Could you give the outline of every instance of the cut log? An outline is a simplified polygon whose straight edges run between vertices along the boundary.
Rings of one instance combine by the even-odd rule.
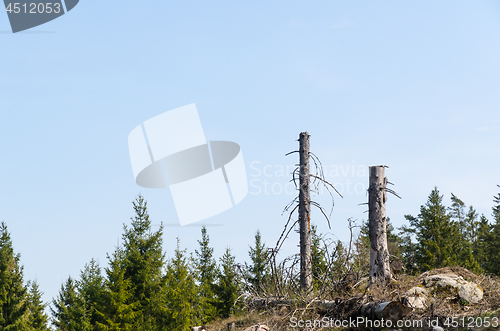
[[[405,306],[399,301],[390,301],[388,302],[373,302],[367,303],[362,306],[360,310],[361,315],[373,320],[377,319],[378,320],[382,319],[395,321],[400,320],[405,316],[409,314],[413,310]]]

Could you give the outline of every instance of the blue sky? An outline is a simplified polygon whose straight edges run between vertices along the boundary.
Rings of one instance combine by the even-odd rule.
[[[157,114],[195,102],[208,140],[236,141],[242,148],[250,184],[248,196],[237,206],[208,220],[209,232],[217,257],[230,245],[239,262],[244,262],[255,231],[259,228],[267,245],[273,247],[287,218],[281,212],[294,195],[283,192],[290,176],[280,170],[297,163],[296,155],[284,156],[296,148],[299,131],[311,133],[311,149],[324,163],[328,179],[342,191],[344,199],[336,198],[330,231],[318,212],[313,212],[313,221],[323,233],[329,232],[340,240],[348,240],[347,219],[365,220],[367,176],[368,165],[388,164],[386,174],[402,198],[388,197],[387,213],[396,227],[405,224],[404,214],[416,215],[434,186],[438,186],[448,205],[451,192],[489,217],[494,195],[498,193],[500,153],[500,5],[498,1],[383,1],[319,1],[306,3],[301,1],[150,1],[94,2],[82,0],[71,12],[49,23],[21,33],[11,34],[7,14],[0,15],[0,42],[2,50],[0,89],[1,138],[0,143],[0,219],[8,224],[16,251],[20,253],[26,279],[37,279],[47,301],[56,296],[63,281],[70,275],[75,276],[92,257],[107,265],[106,253],[113,252],[133,211],[131,203],[140,191],[147,199],[153,223],[178,224],[178,220],[169,190],[145,189],[135,185],[128,153],[127,136],[134,127]],[[201,227],[166,226],[164,230],[164,248],[171,257],[179,236],[182,247],[194,252]],[[282,254],[289,255],[297,252],[298,235],[291,235]],[[329,197],[324,194],[316,199],[329,208]]]

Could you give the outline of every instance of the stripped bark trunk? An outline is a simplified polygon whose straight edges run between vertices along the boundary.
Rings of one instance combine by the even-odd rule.
[[[369,226],[370,248],[370,284],[377,283],[386,283],[392,279],[391,271],[389,261],[389,255],[387,241],[387,233],[386,210],[385,203],[387,199],[386,191],[387,179],[384,175],[385,166],[369,166],[370,177],[369,181]]]
[[[299,193],[299,214],[300,236],[300,283],[302,291],[307,294],[312,290],[312,272],[311,249],[311,237],[310,214],[311,210],[310,195],[310,179],[309,156],[309,149],[310,145],[309,140],[309,135],[306,131],[299,134],[299,162],[300,160],[299,184],[300,188]]]

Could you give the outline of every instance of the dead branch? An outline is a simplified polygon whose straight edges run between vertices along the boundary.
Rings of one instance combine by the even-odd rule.
[[[320,177],[310,174],[310,176],[320,180],[322,183],[328,185],[333,188],[338,195],[343,198],[342,194],[340,194],[336,188],[330,183],[324,179]]]
[[[311,204],[318,208],[324,216],[326,219],[328,223],[329,229],[331,229],[330,221],[328,217],[324,211],[324,210],[317,202],[313,201],[311,201]]]

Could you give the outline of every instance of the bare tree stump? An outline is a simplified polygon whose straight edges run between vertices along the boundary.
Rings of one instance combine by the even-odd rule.
[[[309,151],[310,145],[309,140],[310,136],[306,131],[299,134],[299,163],[300,167],[299,178],[299,185],[300,189],[299,194],[299,214],[300,236],[300,285],[304,293],[309,293],[312,288],[312,271],[311,248],[311,237],[310,214],[311,210],[310,191],[310,182]]]
[[[383,283],[390,281],[392,277],[389,261],[389,255],[387,241],[387,231],[386,210],[385,203],[387,199],[386,189],[387,183],[387,179],[384,175],[385,166],[370,166],[369,169],[370,176],[369,181],[369,226],[370,248],[370,283],[382,282]]]

